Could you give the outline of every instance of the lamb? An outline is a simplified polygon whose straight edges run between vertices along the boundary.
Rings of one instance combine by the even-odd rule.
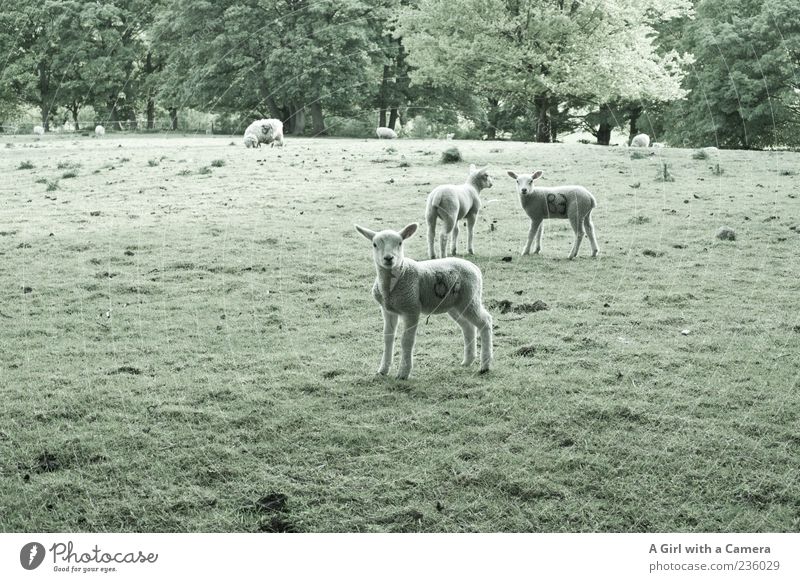
[[[105,135],[105,128],[101,125],[97,125],[95,129],[95,134],[97,137],[101,137]]]
[[[488,372],[492,361],[492,318],[482,303],[482,277],[480,269],[468,261],[456,258],[439,259],[419,262],[404,257],[403,242],[416,232],[419,224],[411,223],[398,232],[389,229],[377,232],[355,225],[356,230],[373,243],[373,257],[377,274],[372,290],[373,297],[381,308],[384,324],[384,351],[377,373],[386,376],[392,363],[394,342],[398,319],[403,318],[404,330],[401,341],[402,353],[397,379],[405,380],[410,376],[413,365],[413,351],[420,314],[449,314],[462,329],[464,344],[463,366],[471,366],[476,354],[476,331],[480,332],[481,342],[480,373]]]
[[[594,225],[591,218],[591,212],[597,205],[595,198],[587,189],[581,186],[534,187],[534,181],[544,175],[540,169],[530,174],[518,174],[508,170],[508,175],[515,180],[522,208],[531,220],[527,243],[521,254],[529,256],[534,238],[536,239],[533,251],[537,255],[541,250],[541,241],[543,229],[543,220],[547,218],[568,219],[576,236],[568,259],[572,259],[577,255],[584,233],[588,235],[593,257],[597,256],[599,250],[595,235]]]
[[[427,200],[426,217],[428,228],[427,237],[429,258],[436,258],[434,246],[436,231],[437,218],[441,219],[444,229],[440,236],[440,252],[442,257],[446,256],[447,243],[451,232],[453,236],[451,248],[451,254],[456,255],[459,231],[458,222],[466,218],[468,230],[468,242],[467,249],[469,254],[474,254],[473,239],[474,226],[481,206],[479,195],[481,191],[492,187],[492,181],[486,167],[479,169],[471,163],[467,181],[461,185],[442,185],[435,188],[429,195]]]
[[[386,127],[378,127],[376,130],[376,134],[379,139],[395,139],[398,137],[396,132],[390,128]]]
[[[33,133],[38,136],[44,135],[45,131],[43,127],[38,125],[33,127]]]
[[[277,119],[263,119],[252,122],[246,129],[244,133],[244,142],[246,147],[259,147],[263,143],[268,144],[273,148],[276,144],[284,147],[283,125],[281,121]]]
[[[650,137],[646,134],[642,133],[635,136],[631,141],[630,146],[633,147],[640,147],[645,148],[649,147],[650,143]]]

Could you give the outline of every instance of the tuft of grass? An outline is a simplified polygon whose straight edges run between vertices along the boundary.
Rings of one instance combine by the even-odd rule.
[[[647,216],[642,215],[639,215],[632,217],[629,221],[630,224],[640,225],[649,223],[651,222],[651,218]]]
[[[64,172],[61,176],[62,179],[67,179],[76,178],[78,175],[76,171],[70,170],[71,171]]]
[[[720,167],[722,166],[718,163],[714,165],[716,166],[711,167],[712,173],[717,176],[719,176],[723,174],[724,173],[724,169]]]
[[[191,175],[192,171],[187,168],[181,169],[178,173],[179,176],[186,176]]]
[[[27,160],[21,162],[17,168],[19,170],[26,170],[35,169],[35,165],[31,162]]]
[[[656,179],[657,181],[668,182],[674,182],[675,179],[670,170],[669,165],[666,161],[662,161]]]
[[[209,174],[213,173],[212,172],[211,168],[208,166],[203,166],[198,169],[198,174],[204,175]]]
[[[46,183],[46,191],[51,192],[49,191],[54,191],[59,189],[59,183],[57,179],[55,180],[47,180]]]
[[[698,160],[705,160],[709,158],[709,154],[706,150],[700,149],[693,152],[692,157],[693,159]]]
[[[457,147],[454,146],[447,149],[442,153],[441,158],[441,162],[447,164],[452,163],[456,163],[461,162],[463,158],[461,153]]]
[[[397,153],[397,149],[394,147],[391,146],[384,148],[384,150],[387,154],[392,154]]]
[[[77,162],[67,161],[62,161],[57,164],[57,169],[63,170],[64,169],[77,169],[81,167],[81,164]]]
[[[630,158],[633,160],[644,159],[648,158],[655,153],[646,151],[642,151],[638,149],[631,150]]]
[[[153,158],[148,160],[148,166],[152,167],[156,167],[160,165],[160,159]]]
[[[210,165],[213,167],[219,168],[225,166],[226,162],[224,159],[214,159],[216,160],[212,160]]]
[[[399,166],[401,168],[406,168],[411,167],[411,163],[407,160],[405,158],[400,161]]]

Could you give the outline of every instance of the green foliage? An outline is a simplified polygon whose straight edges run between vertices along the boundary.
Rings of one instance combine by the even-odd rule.
[[[35,169],[35,165],[31,162],[27,160],[21,162],[17,168],[19,170],[24,170]]]
[[[694,54],[697,62],[686,79],[686,87],[690,92],[686,100],[674,103],[668,115],[671,122],[667,127],[671,139],[680,144],[698,146],[717,144],[721,146],[746,148],[780,145],[799,145],[800,101],[798,94],[797,68],[800,61],[800,4],[792,0],[704,0],[697,5],[697,17],[687,24],[680,45]]]

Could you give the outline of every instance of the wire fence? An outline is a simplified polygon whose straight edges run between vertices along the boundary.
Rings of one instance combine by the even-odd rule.
[[[93,134],[97,125],[101,125],[108,132],[137,133],[175,132],[185,133],[208,134],[223,134],[230,133],[228,126],[216,125],[212,122],[195,124],[177,123],[177,129],[170,118],[154,120],[150,128],[146,120],[137,120],[86,122],[79,122],[77,130],[73,122],[59,123],[50,123],[48,133],[59,134]],[[15,135],[36,135],[40,133],[35,128],[43,128],[41,122],[33,122],[26,121],[13,123],[0,124],[0,134]]]

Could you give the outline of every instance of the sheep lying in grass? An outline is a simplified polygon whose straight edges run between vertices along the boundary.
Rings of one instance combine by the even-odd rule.
[[[649,147],[650,143],[650,137],[646,134],[642,133],[635,136],[631,141],[630,146],[633,147],[640,147],[645,148]]]
[[[95,128],[95,134],[97,137],[101,137],[105,135],[105,128],[101,125],[97,125]]]
[[[284,146],[283,125],[279,119],[263,119],[252,122],[246,129],[244,133],[244,143],[246,147],[260,147],[261,143],[268,144],[273,148],[275,145]]]
[[[376,130],[376,134],[379,139],[395,139],[398,137],[396,132],[390,128],[386,127],[378,127]]]
[[[33,127],[33,133],[38,136],[40,136],[44,135],[45,131],[43,127],[38,125]]]
[[[515,180],[522,208],[531,220],[527,243],[521,254],[529,255],[535,237],[534,255],[541,251],[541,242],[544,219],[551,218],[568,219],[576,236],[568,259],[573,259],[577,254],[584,234],[588,235],[593,257],[597,255],[599,250],[591,217],[591,212],[596,206],[596,199],[587,189],[581,186],[534,187],[534,181],[544,175],[540,169],[531,174],[518,174],[508,170],[508,175]]]
[[[355,225],[356,230],[373,243],[373,257],[377,274],[371,294],[381,307],[384,321],[384,350],[378,373],[383,375],[387,374],[392,362],[394,341],[398,319],[403,318],[404,330],[401,342],[402,352],[397,379],[408,379],[413,366],[413,351],[420,314],[449,314],[461,327],[464,340],[464,357],[462,365],[467,366],[474,361],[476,353],[476,330],[481,334],[481,351],[480,372],[488,372],[492,359],[492,317],[482,305],[482,277],[480,269],[464,259],[450,258],[418,262],[404,257],[403,242],[416,232],[418,225],[414,223],[406,226],[399,232],[388,230],[377,232]]]
[[[456,254],[459,231],[458,222],[466,218],[468,230],[468,254],[474,254],[473,239],[473,230],[481,205],[479,194],[483,189],[492,188],[492,182],[486,168],[477,169],[472,163],[467,180],[463,185],[444,185],[436,187],[429,195],[427,200],[426,217],[428,229],[427,237],[429,258],[436,259],[435,250],[436,219],[441,219],[443,230],[440,236],[440,250],[442,258],[446,256],[447,243],[451,232],[453,236],[451,248],[451,254]]]

